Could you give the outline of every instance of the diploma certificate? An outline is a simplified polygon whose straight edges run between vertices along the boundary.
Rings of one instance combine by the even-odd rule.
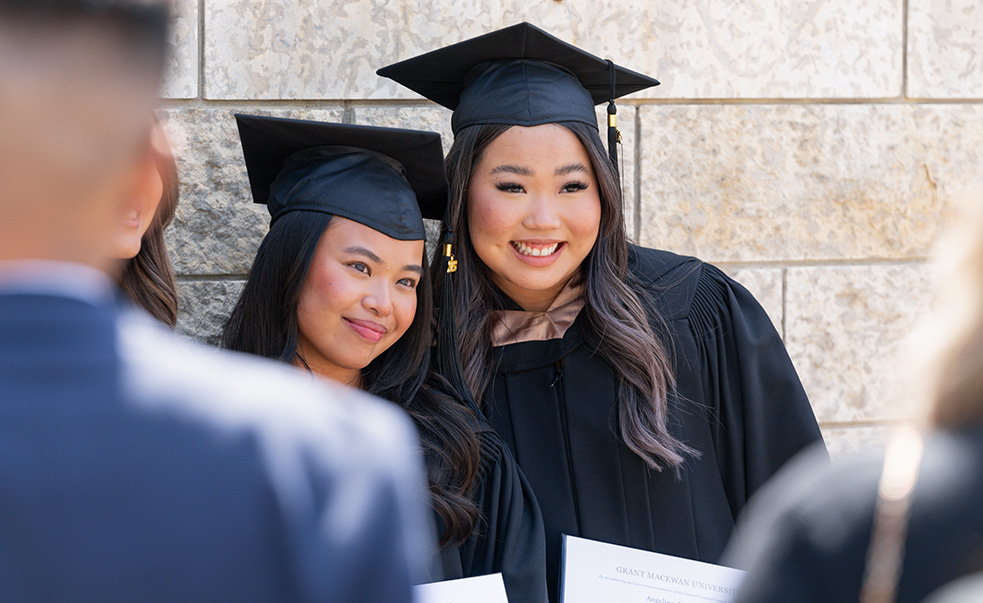
[[[727,603],[733,601],[744,574],[742,570],[565,535],[563,541],[560,603],[596,603],[600,601],[624,603]]]
[[[483,576],[443,581],[420,585],[414,587],[416,603],[508,603],[504,582],[501,574],[497,573]]]

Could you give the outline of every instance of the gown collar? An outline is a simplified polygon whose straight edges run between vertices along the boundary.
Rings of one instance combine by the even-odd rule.
[[[546,311],[526,311],[519,309],[494,310],[493,314],[494,322],[491,337],[492,346],[497,347],[531,341],[542,341],[562,338],[576,319],[585,304],[583,279],[578,276],[569,281]]]

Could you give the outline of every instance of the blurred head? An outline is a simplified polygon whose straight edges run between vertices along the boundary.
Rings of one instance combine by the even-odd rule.
[[[125,212],[138,212],[138,220],[129,221],[127,215],[118,216],[116,246],[113,257],[124,260],[119,270],[118,285],[128,298],[160,321],[172,327],[176,326],[178,305],[176,281],[164,238],[164,231],[173,219],[179,199],[179,182],[175,160],[170,151],[160,123],[156,122],[153,138],[154,161],[152,172],[147,175],[149,184],[141,201],[130,200],[121,208]]]
[[[926,330],[931,338],[928,356],[930,360],[928,380],[934,400],[930,415],[931,422],[936,426],[952,429],[983,424],[983,208],[977,206],[970,210],[972,215],[960,224],[958,231],[952,234],[953,239],[947,274],[937,295],[937,306]]]
[[[163,63],[167,8],[162,2],[93,2],[61,0],[0,0],[0,214],[0,259],[33,258],[67,260],[105,267],[121,200],[145,195],[154,185],[148,166],[154,162],[148,117],[154,104]]]
[[[147,162],[143,167],[149,171],[144,176],[148,185],[134,192],[137,196],[124,199],[120,209],[117,233],[113,241],[113,257],[117,259],[132,259],[140,252],[143,240],[153,222],[161,232],[164,225],[170,221],[176,208],[177,194],[176,190],[177,182],[174,161],[167,144],[161,125],[156,122],[151,135],[151,145],[153,153],[153,162]]]

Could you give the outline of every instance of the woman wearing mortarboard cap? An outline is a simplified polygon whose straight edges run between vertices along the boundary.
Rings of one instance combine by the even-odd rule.
[[[433,506],[437,514],[441,544],[434,577],[450,579],[502,572],[510,598],[516,601],[546,601],[545,560],[542,520],[530,489],[501,440],[430,367],[432,340],[432,298],[425,252],[424,217],[437,218],[446,210],[447,186],[438,133],[240,115],[236,116],[254,200],[267,205],[271,215],[271,229],[261,244],[247,282],[223,333],[225,347],[289,362],[318,375],[376,394],[405,408],[415,422],[422,440]]]
[[[446,160],[452,193],[443,233],[452,244],[433,266],[439,304],[438,357],[449,379],[481,401],[483,412],[510,447],[540,501],[546,528],[550,596],[556,598],[562,533],[711,562],[718,560],[747,497],[799,450],[821,439],[815,417],[778,334],[754,297],[715,267],[692,258],[627,243],[616,163],[615,98],[658,84],[655,80],[612,64],[523,23],[385,67],[378,72],[453,110],[454,143]],[[608,100],[610,160],[602,147],[594,106]]]

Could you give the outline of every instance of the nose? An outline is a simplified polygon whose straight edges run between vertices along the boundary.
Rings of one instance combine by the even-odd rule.
[[[555,229],[561,227],[559,216],[557,209],[557,201],[552,195],[546,194],[540,194],[530,198],[530,206],[528,212],[523,220],[523,226],[530,230],[542,231]]]
[[[371,284],[369,289],[366,293],[362,300],[362,306],[381,317],[386,317],[390,315],[393,309],[392,302],[392,296],[388,284],[379,279],[379,280]]]

